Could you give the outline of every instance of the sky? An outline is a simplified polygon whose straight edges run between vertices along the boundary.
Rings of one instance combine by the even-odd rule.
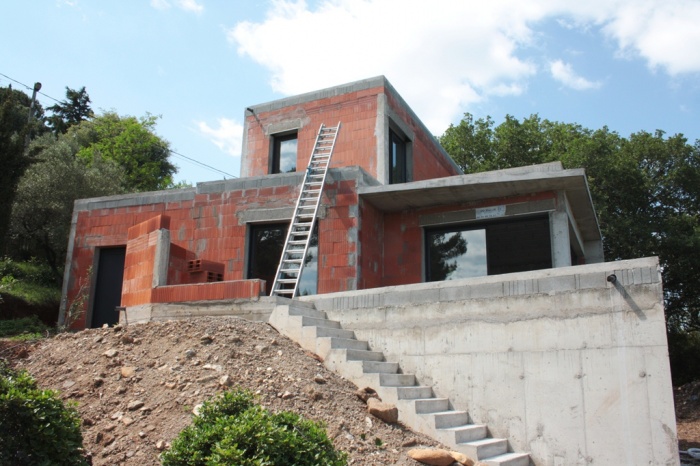
[[[700,136],[700,0],[480,0],[269,0],[265,1],[231,0],[3,0],[0,16],[0,85],[27,91],[37,81],[43,83],[38,99],[45,108],[65,99],[65,88],[86,88],[96,112],[109,111],[138,117],[150,114],[160,116],[155,131],[172,145],[172,160],[179,168],[175,180],[193,183],[239,176],[243,118],[245,107],[380,75],[386,77],[436,137],[469,113],[480,119],[490,115],[497,125],[509,114],[521,120],[535,113],[542,118],[597,129],[605,126],[625,137],[634,132],[663,130],[670,136],[681,132],[693,144]]]

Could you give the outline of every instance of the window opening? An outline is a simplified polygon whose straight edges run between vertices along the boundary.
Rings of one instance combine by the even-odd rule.
[[[248,271],[247,275],[249,279],[258,279],[265,280],[268,293],[270,293],[282,252],[289,224],[287,223],[282,223],[278,224],[259,224],[250,226],[249,241]]]
[[[407,158],[406,141],[391,129],[389,132],[389,163],[390,167],[389,174],[389,184],[404,183],[408,181],[407,164]]]
[[[284,173],[295,172],[297,168],[297,141],[298,143],[297,132],[289,134],[276,136],[273,136],[273,141],[272,162],[271,173]]]
[[[425,229],[425,269],[426,281],[438,281],[551,268],[551,240],[547,215],[521,219],[487,223],[477,223]]]

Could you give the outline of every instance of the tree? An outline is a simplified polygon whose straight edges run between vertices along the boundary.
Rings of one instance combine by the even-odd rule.
[[[127,192],[162,190],[173,186],[173,175],[178,170],[168,159],[170,153],[169,144],[154,133],[157,117],[150,115],[138,119],[131,116],[120,116],[114,112],[108,112],[73,127],[68,134],[78,139],[82,147],[77,154],[88,166],[98,160],[109,160],[122,167],[125,173],[123,188]]]
[[[90,105],[91,101],[84,86],[78,91],[66,87],[66,98],[68,99],[46,108],[54,114],[47,118],[48,124],[55,134],[64,134],[69,128],[93,117],[93,113]]]
[[[37,162],[27,169],[19,184],[12,214],[12,235],[28,242],[34,252],[41,255],[52,270],[58,282],[60,282],[64,262],[74,203],[76,199],[121,193],[124,176],[123,168],[108,160],[96,159],[89,166],[76,156],[80,148],[78,141],[65,135],[57,137],[52,134],[46,134],[35,141],[31,146],[37,153]]]
[[[29,109],[32,101],[26,94],[8,87],[9,88],[0,88],[0,163],[2,167],[0,171],[0,252],[4,252],[5,239],[8,231],[12,207],[18,182],[26,169],[31,164],[32,159],[25,151],[26,137],[31,133],[38,134],[44,129],[40,122],[44,111],[39,104],[35,102],[34,113],[38,118],[29,118]]]
[[[543,120],[534,115],[519,121],[510,115],[496,128],[490,118],[474,120],[468,113],[457,126],[451,125],[440,138],[441,144],[463,170],[470,173],[560,160],[565,168],[585,168],[602,231],[606,258],[612,260],[652,256],[659,256],[663,276],[668,332],[700,331],[700,140],[691,146],[681,134],[668,137],[660,130],[653,134],[642,131],[625,138],[605,127],[594,131],[577,125]]]

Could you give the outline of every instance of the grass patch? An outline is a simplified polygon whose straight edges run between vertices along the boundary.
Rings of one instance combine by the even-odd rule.
[[[60,302],[61,296],[60,284],[56,282],[54,275],[49,267],[36,261],[18,262],[8,258],[3,258],[0,262],[0,292],[21,299],[31,305],[42,305]]]
[[[10,338],[14,340],[32,340],[44,337],[51,329],[39,320],[37,316],[30,316],[30,317],[8,320],[0,320],[0,338]]]

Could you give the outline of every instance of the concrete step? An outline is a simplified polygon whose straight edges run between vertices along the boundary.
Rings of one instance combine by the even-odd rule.
[[[363,373],[369,373],[396,374],[399,368],[399,364],[390,362],[378,361],[371,361],[363,360]]]
[[[347,361],[383,361],[384,357],[382,352],[370,351],[366,350],[350,349],[340,349],[340,351],[344,351],[346,352],[345,356]]]
[[[450,411],[449,400],[446,398],[429,398],[427,399],[418,399],[414,400],[414,409],[417,414],[427,414],[432,413]]]
[[[432,387],[428,386],[414,386],[412,387],[397,387],[397,398],[401,400],[409,400],[416,399],[433,398],[433,392]]]
[[[431,413],[434,418],[434,428],[439,429],[452,428],[469,424],[469,417],[467,411],[456,411],[447,411],[443,412]]]
[[[341,328],[312,326],[310,327],[304,327],[302,331],[305,337],[312,338],[333,337],[351,339],[355,338],[354,332],[350,330],[346,330]]]
[[[465,454],[471,458],[480,460],[507,454],[507,442],[505,439],[491,438],[485,438],[483,439],[456,444],[456,449]]]
[[[411,374],[380,374],[380,386],[387,387],[399,387],[416,386],[416,381],[415,376]]]
[[[530,457],[528,453],[508,453],[484,459],[483,462],[490,466],[529,466],[530,462]]]
[[[311,308],[299,306],[295,304],[294,305],[290,305],[288,311],[290,316],[294,315],[295,316],[304,316],[322,319],[327,319],[325,311],[321,311]]]
[[[368,343],[365,341],[360,341],[356,339],[352,339],[333,337],[328,337],[331,349],[343,349],[364,350],[368,350]]]
[[[336,321],[332,321],[324,318],[318,318],[306,316],[301,316],[301,325],[304,326],[330,327],[333,328],[341,328],[340,323]]]
[[[452,438],[454,443],[465,443],[486,438],[488,434],[486,425],[477,424],[469,424],[439,430],[449,433],[449,437]]]

